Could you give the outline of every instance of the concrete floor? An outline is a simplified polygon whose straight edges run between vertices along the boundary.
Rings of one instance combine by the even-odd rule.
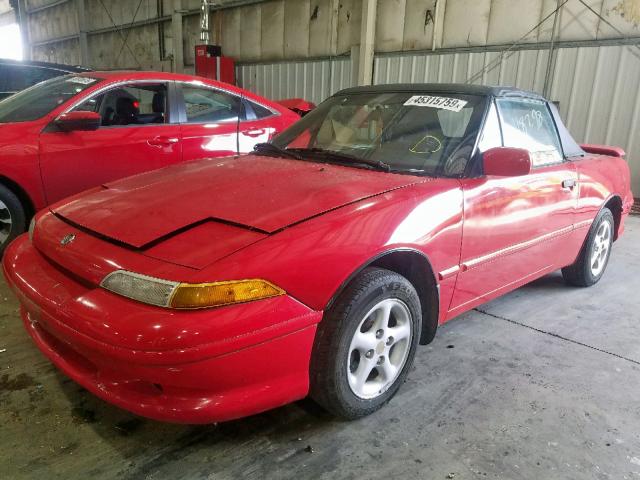
[[[58,373],[30,343],[19,322],[16,302],[2,283],[0,294],[0,478],[123,479],[195,478],[199,479],[276,478],[280,479],[395,478],[446,479],[640,479],[640,347],[638,342],[640,298],[640,218],[630,218],[626,235],[616,244],[609,268],[601,283],[589,290],[565,287],[558,272],[444,325],[432,345],[419,349],[414,368],[406,384],[389,406],[368,418],[351,423],[337,421],[321,413],[306,401],[250,418],[216,426],[193,427],[162,424],[138,418],[98,400]]]

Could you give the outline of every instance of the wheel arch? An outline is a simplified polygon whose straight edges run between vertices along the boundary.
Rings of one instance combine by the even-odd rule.
[[[36,213],[34,204],[31,198],[27,192],[17,183],[8,177],[0,174],[0,184],[4,185],[7,188],[18,198],[24,209],[26,222],[28,223],[35,213]]]
[[[354,278],[366,268],[371,267],[377,267],[387,269],[405,277],[415,288],[420,299],[422,310],[422,331],[419,344],[425,345],[431,342],[435,336],[437,329],[439,317],[439,288],[433,268],[427,256],[420,251],[408,248],[400,248],[384,252],[370,259],[349,275],[330,299],[325,309],[329,308]]]
[[[614,219],[614,236],[613,241],[617,240],[619,235],[619,231],[621,224],[623,207],[622,198],[618,195],[612,195],[607,201],[602,208],[608,208],[612,212]]]

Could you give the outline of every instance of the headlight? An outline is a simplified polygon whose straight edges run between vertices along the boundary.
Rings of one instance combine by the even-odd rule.
[[[257,279],[194,284],[175,282],[160,279],[122,270],[118,270],[106,276],[100,284],[103,288],[126,297],[145,303],[167,308],[182,309],[200,309],[247,302],[283,295],[285,291],[265,280]]]
[[[33,242],[33,238],[36,222],[35,217],[31,219],[28,230],[28,236],[31,242]]]

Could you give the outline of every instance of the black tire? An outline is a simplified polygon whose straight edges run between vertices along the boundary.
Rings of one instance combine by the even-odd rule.
[[[347,419],[354,419],[368,415],[380,408],[392,398],[405,380],[413,362],[420,335],[422,317],[420,300],[415,289],[407,279],[395,272],[378,268],[367,268],[356,277],[339,296],[318,326],[310,366],[310,397],[333,415]],[[365,316],[371,309],[386,299],[400,300],[400,304],[406,306],[410,315],[411,334],[402,351],[408,353],[394,380],[384,391],[374,398],[362,398],[356,395],[349,384],[347,370],[352,367],[352,357],[349,350],[352,339]],[[391,346],[388,354],[390,362],[393,355]]]
[[[601,279],[606,269],[610,256],[612,247],[615,224],[612,212],[607,208],[603,208],[598,214],[593,222],[579,255],[575,263],[562,269],[563,278],[567,284],[580,287],[588,287],[593,285]],[[596,239],[600,230],[604,223],[608,223],[609,233],[608,247],[605,256],[602,260],[602,267],[599,271],[594,273],[591,262],[592,256],[597,248]]]
[[[26,231],[26,217],[24,209],[20,201],[14,193],[5,186],[0,184],[0,211],[0,228],[1,236],[5,241],[0,240],[0,257],[8,244],[19,235]]]

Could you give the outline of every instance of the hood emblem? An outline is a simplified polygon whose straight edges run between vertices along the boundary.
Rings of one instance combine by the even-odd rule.
[[[67,234],[69,235],[65,235],[60,241],[60,245],[65,246],[71,243],[75,240],[76,236],[75,234]]]

